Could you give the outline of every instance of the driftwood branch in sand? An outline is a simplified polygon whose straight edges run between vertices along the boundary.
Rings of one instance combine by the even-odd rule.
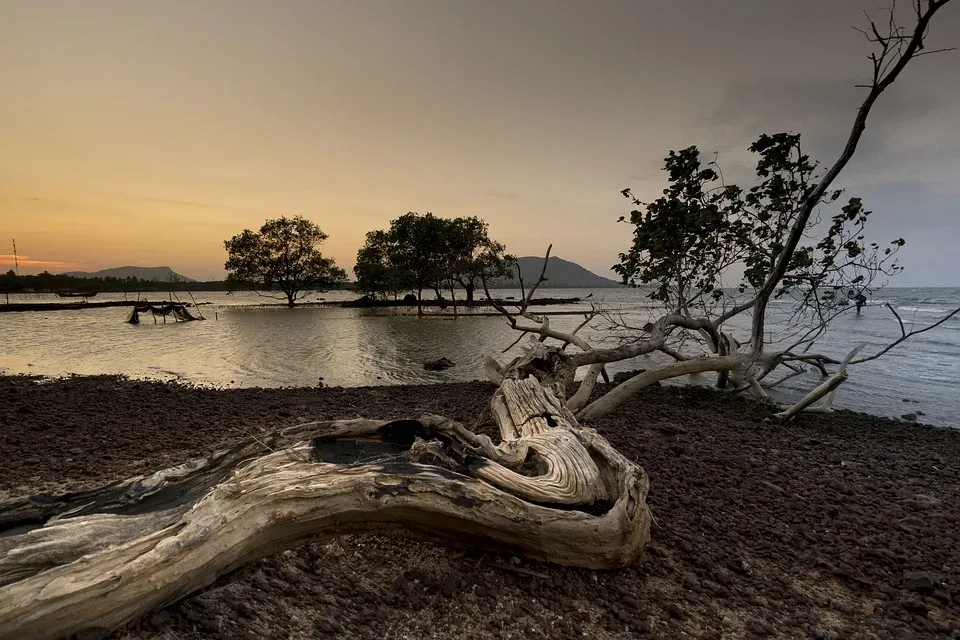
[[[356,420],[309,423],[245,441],[205,459],[96,490],[56,497],[38,496],[0,504],[0,637],[57,638],[77,633],[104,634],[212,583],[220,576],[268,554],[323,536],[362,531],[389,532],[510,552],[545,561],[596,569],[622,568],[639,556],[649,538],[648,479],[642,468],[622,456],[594,430],[583,428],[560,400],[569,377],[563,351],[548,347],[501,373],[502,384],[490,403],[503,440],[499,443],[438,415],[395,421]]]
[[[780,406],[781,411],[773,416],[779,420],[788,421],[801,411],[815,413],[829,413],[833,411],[832,407],[838,386],[848,379],[847,368],[853,359],[865,345],[860,344],[849,352],[842,362],[838,372],[814,389],[792,406]],[[821,404],[815,404],[818,400],[826,396],[825,401]]]

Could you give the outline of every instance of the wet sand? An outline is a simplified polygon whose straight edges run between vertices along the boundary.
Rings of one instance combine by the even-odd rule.
[[[370,535],[339,537],[267,558],[227,576],[206,590],[134,623],[115,638],[628,638],[960,638],[960,430],[938,429],[846,412],[825,416],[805,415],[786,427],[763,421],[767,411],[749,402],[705,389],[650,388],[593,425],[623,453],[643,465],[651,476],[649,503],[656,520],[647,554],[634,565],[621,571],[595,572],[544,565],[517,558]],[[90,487],[168,466],[258,432],[312,420],[358,417],[396,418],[436,412],[490,432],[487,404],[494,387],[486,383],[363,388],[213,390],[109,377],[74,378],[41,384],[24,377],[0,377],[0,500],[22,494]]]

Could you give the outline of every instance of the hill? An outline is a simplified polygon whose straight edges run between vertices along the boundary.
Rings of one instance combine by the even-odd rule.
[[[62,275],[79,278],[104,278],[108,277],[121,279],[131,277],[135,277],[142,281],[165,282],[197,282],[192,279],[177,273],[167,266],[151,267],[124,266],[115,268],[106,269],[95,272],[68,272]]]
[[[610,288],[625,286],[614,280],[600,276],[573,262],[556,257],[551,257],[548,264],[546,274],[547,282],[540,286],[551,288]],[[518,264],[521,270],[525,286],[529,286],[537,277],[543,267],[543,257],[532,256],[518,258]],[[516,279],[510,280],[505,279],[497,281],[496,287],[509,288],[519,288],[519,283]]]

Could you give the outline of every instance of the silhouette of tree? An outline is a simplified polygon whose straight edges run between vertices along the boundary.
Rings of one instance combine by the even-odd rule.
[[[6,302],[9,306],[9,295],[20,291],[23,289],[23,285],[20,279],[12,269],[0,276],[0,293],[4,294]]]
[[[400,292],[410,291],[413,287],[412,280],[407,273],[391,262],[390,255],[392,240],[389,232],[385,230],[367,232],[365,243],[358,252],[354,273],[356,278],[355,288],[364,293],[375,296],[379,295],[384,297],[392,295],[395,299]]]
[[[800,223],[811,189],[823,179],[818,165],[802,152],[799,134],[762,135],[748,149],[759,156],[757,167],[758,183],[746,190],[723,182],[715,160],[703,167],[699,150],[695,147],[670,152],[664,163],[670,182],[662,197],[645,205],[628,190],[623,192],[638,208],[631,211],[628,222],[634,227],[632,246],[613,267],[627,285],[652,285],[649,297],[663,304],[669,312],[718,318],[739,305],[737,295],[749,290],[758,292],[752,306],[738,311],[754,313],[751,341],[755,349],[762,349],[765,338],[765,318],[770,300],[783,300],[792,305],[791,328],[824,328],[831,318],[849,306],[846,290],[872,291],[878,277],[896,275],[901,269],[895,257],[904,240],[898,238],[882,248],[876,243],[866,243],[865,228],[871,212],[863,207],[861,199],[852,197],[823,226],[821,216],[807,217],[802,241],[794,248],[776,287],[763,287],[774,272],[792,229]],[[734,290],[722,286],[721,277],[734,265],[743,266],[743,275]],[[824,211],[839,200],[843,190],[826,191],[815,205]]]
[[[250,287],[262,295],[270,295],[265,292],[280,290],[289,306],[294,306],[305,290],[326,287],[343,282],[347,275],[333,260],[322,255],[320,245],[328,236],[314,223],[300,216],[290,218],[284,217],[266,221],[257,233],[248,229],[224,242],[228,257],[224,268],[229,272],[227,279],[228,284]]]
[[[464,288],[468,305],[472,303],[477,283],[483,275],[490,278],[508,275],[512,257],[506,255],[504,246],[489,239],[487,223],[476,217],[465,217],[446,219],[435,216],[431,213],[421,214],[410,212],[392,221],[389,228],[368,233],[364,246],[359,250],[354,272],[357,278],[357,288],[366,293],[384,296],[412,290],[420,303],[423,290],[433,289],[439,300],[443,289],[450,289],[454,301],[453,287],[456,283]]]
[[[473,304],[476,287],[483,279],[490,280],[511,275],[511,267],[516,263],[516,257],[506,254],[504,245],[489,238],[487,223],[476,216],[455,218],[449,222],[447,253],[448,259],[447,277],[449,281],[458,283],[465,291],[466,302],[468,306]]]

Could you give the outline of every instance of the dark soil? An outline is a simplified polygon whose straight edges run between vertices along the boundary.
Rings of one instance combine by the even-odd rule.
[[[597,572],[544,565],[512,557],[376,536],[343,536],[273,556],[227,576],[209,588],[137,622],[115,636],[125,638],[595,638],[960,638],[960,433],[844,412],[826,416],[805,415],[786,427],[765,421],[766,409],[704,389],[650,388],[595,425],[622,453],[644,465],[651,477],[650,505],[656,520],[647,554],[633,566],[620,571]],[[38,384],[29,378],[0,378],[0,497],[63,488],[88,487],[170,465],[250,434],[307,420],[356,417],[412,417],[429,410],[472,425],[488,422],[486,408],[493,386],[483,383],[353,389],[211,390],[98,377]]]

